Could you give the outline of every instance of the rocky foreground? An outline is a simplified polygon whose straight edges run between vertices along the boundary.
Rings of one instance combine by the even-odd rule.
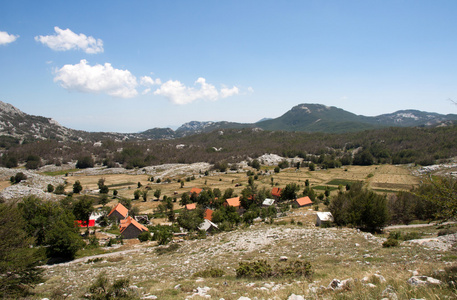
[[[449,248],[426,247],[413,242],[404,242],[401,246],[393,248],[383,248],[382,244],[385,239],[352,229],[324,229],[308,226],[286,225],[258,224],[231,232],[220,233],[202,240],[174,241],[179,247],[175,250],[166,246],[156,246],[155,242],[129,244],[119,248],[119,252],[58,265],[48,266],[43,270],[46,281],[35,289],[42,298],[58,294],[67,298],[80,298],[88,293],[88,288],[100,273],[105,272],[111,280],[126,278],[130,279],[130,286],[138,298],[150,299],[270,299],[452,299],[455,295],[444,282],[432,277],[451,264],[456,252],[453,242],[455,237],[448,239]],[[237,279],[235,270],[240,262],[265,260],[272,264],[298,260],[311,262],[314,274],[311,278],[278,277],[259,279],[247,278]],[[226,275],[216,278],[200,278],[194,274],[212,268],[222,269]],[[163,249],[163,254],[158,254],[157,249]]]

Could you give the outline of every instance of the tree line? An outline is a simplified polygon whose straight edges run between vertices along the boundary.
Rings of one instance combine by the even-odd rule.
[[[352,164],[364,165],[388,163],[399,164],[414,163],[422,165],[428,165],[457,155],[457,126],[434,128],[389,128],[352,133],[336,134],[273,131],[260,131],[249,129],[226,129],[221,131],[200,134],[173,140],[129,141],[102,140],[101,146],[90,142],[71,141],[61,142],[55,140],[39,141],[23,143],[3,143],[0,164],[5,167],[14,167],[22,163],[28,168],[34,169],[46,164],[54,164],[58,165],[72,161],[78,161],[88,157],[93,161],[81,165],[90,167],[92,163],[104,165],[108,167],[121,166],[128,168],[136,168],[167,163],[184,163],[207,162],[213,164],[227,164],[239,162],[249,157],[255,158],[267,153],[273,153],[286,157],[300,157],[329,168]]]

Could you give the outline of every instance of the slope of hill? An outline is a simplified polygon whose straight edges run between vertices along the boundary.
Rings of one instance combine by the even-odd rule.
[[[49,139],[63,141],[69,140],[80,141],[94,141],[106,139],[118,139],[123,140],[131,138],[137,138],[136,134],[107,133],[105,132],[88,132],[66,128],[53,119],[40,116],[36,116],[27,114],[10,104],[0,101],[0,136],[5,137],[19,141],[25,141],[45,140]]]

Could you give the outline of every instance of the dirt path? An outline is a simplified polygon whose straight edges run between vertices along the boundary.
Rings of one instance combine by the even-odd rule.
[[[84,257],[67,262],[62,263],[58,263],[50,265],[44,265],[40,267],[45,268],[51,268],[57,266],[69,266],[67,265],[78,263],[85,262],[91,259],[100,258],[104,258],[112,256],[118,256],[123,255],[134,252],[138,252],[145,249],[140,248],[138,249],[125,250],[121,251],[108,253]]]
[[[413,228],[426,227],[438,225],[445,225],[456,224],[457,222],[446,222],[442,223],[436,223],[420,224],[402,225],[398,225],[388,226],[383,229],[385,230],[397,229],[408,228]]]

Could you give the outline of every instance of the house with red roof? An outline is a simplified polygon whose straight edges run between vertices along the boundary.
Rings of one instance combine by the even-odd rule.
[[[295,200],[294,202],[298,207],[311,206],[313,203],[309,197],[307,196],[303,197],[302,197]]]
[[[212,218],[213,210],[206,208],[208,209],[205,209],[204,215],[204,219],[206,219],[210,221],[212,221]]]
[[[120,203],[118,203],[110,212],[108,215],[108,218],[115,218],[118,222],[121,220],[125,219],[128,215],[128,209]]]
[[[223,205],[227,207],[228,206],[232,206],[238,209],[241,205],[240,201],[240,197],[233,197],[235,198],[230,198],[226,199]]]
[[[198,195],[199,197],[199,195],[203,190],[204,189],[196,188],[192,188],[189,193],[191,195],[195,193],[197,197]]]
[[[125,220],[121,220],[120,231],[122,237],[126,239],[130,239],[137,238],[139,234],[145,231],[148,231],[148,228],[139,223],[133,218],[129,216]]]
[[[272,188],[271,194],[273,198],[277,201],[281,196],[282,189],[277,187],[273,187],[275,188]]]

